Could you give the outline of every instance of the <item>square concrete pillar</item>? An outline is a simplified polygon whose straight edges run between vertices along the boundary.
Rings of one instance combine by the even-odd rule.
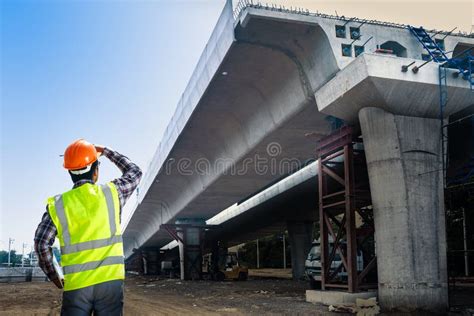
[[[305,274],[305,262],[312,243],[313,222],[309,221],[288,221],[287,226],[291,251],[292,273],[293,279],[297,280],[303,278]]]
[[[378,275],[379,281],[378,287],[379,299],[382,309],[406,311],[425,310],[437,313],[444,313],[448,306],[445,224],[442,160],[441,149],[441,124],[440,120],[394,115],[379,108],[370,108],[361,109],[359,116],[366,155],[374,212]]]

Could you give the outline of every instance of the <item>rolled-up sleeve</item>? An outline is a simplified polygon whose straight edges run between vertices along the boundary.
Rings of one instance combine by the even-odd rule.
[[[122,209],[134,191],[137,187],[140,181],[142,176],[142,172],[139,166],[129,160],[129,158],[109,148],[104,148],[103,155],[109,159],[113,163],[122,171],[122,176],[112,181],[116,187],[119,195],[120,205]]]
[[[56,273],[53,264],[53,256],[51,248],[54,243],[57,234],[57,230],[47,210],[43,215],[41,221],[36,230],[34,239],[35,247],[35,251],[38,257],[38,263],[40,267],[50,280],[56,277]]]

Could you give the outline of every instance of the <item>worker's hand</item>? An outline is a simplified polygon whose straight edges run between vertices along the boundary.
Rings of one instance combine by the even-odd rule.
[[[56,277],[57,278],[52,279],[51,281],[60,289],[62,289],[64,285],[64,280],[60,280],[60,279]]]
[[[103,153],[105,146],[94,144],[96,150],[98,154],[98,156],[101,156]]]

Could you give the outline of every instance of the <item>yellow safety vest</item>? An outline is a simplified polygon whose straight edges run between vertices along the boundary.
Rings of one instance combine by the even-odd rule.
[[[87,183],[60,195],[48,199],[48,211],[57,230],[61,248],[61,265],[63,269],[65,285],[63,290],[68,291],[78,289],[112,280],[125,279],[123,247],[120,226],[120,207],[117,189],[112,182],[104,185],[98,185]]]

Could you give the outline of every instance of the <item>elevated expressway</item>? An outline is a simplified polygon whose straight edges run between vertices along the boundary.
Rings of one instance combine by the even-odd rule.
[[[430,62],[416,74],[411,71],[401,72],[401,66],[415,61],[418,66],[422,63],[423,48],[405,27],[393,24],[346,19],[321,15],[276,10],[259,6],[246,6],[234,14],[229,0],[225,7],[161,141],[140,187],[138,203],[133,213],[125,224],[124,243],[126,257],[130,256],[134,248],[164,246],[172,239],[160,228],[160,224],[175,223],[178,219],[207,220],[266,187],[277,179],[299,168],[314,156],[315,141],[331,132],[333,116],[357,125],[359,121],[382,116],[387,113],[393,116],[405,116],[436,121],[439,111],[438,66]],[[295,203],[294,198],[303,191],[306,199],[316,175],[315,170],[310,177],[303,177],[286,192],[278,192],[261,207],[265,216],[247,216],[247,223],[254,223],[250,230],[257,230],[276,225],[279,230],[289,221],[315,221],[317,213],[314,208],[317,201]],[[449,76],[447,83],[450,100],[445,111],[446,116],[474,103],[473,95],[466,81]],[[444,39],[445,51],[459,52],[474,44],[473,38],[453,34]],[[364,45],[365,54],[355,57],[354,45]],[[352,41],[350,28],[359,28],[360,37]],[[336,26],[346,28],[345,38],[337,36]],[[375,53],[378,48],[390,49],[394,54],[388,55]],[[364,139],[372,131],[367,122],[362,128]],[[299,204],[302,211],[296,213],[292,207]],[[273,216],[271,210],[279,208],[278,216]],[[371,187],[377,179],[372,171]],[[371,148],[378,148],[371,137]],[[240,224],[235,216],[234,220],[237,228]],[[318,196],[314,185],[314,200]],[[237,229],[233,236],[239,240]],[[256,205],[245,210],[256,210]],[[436,188],[440,181],[434,179]],[[347,45],[351,44],[348,57]],[[246,216],[244,211],[237,216]]]

